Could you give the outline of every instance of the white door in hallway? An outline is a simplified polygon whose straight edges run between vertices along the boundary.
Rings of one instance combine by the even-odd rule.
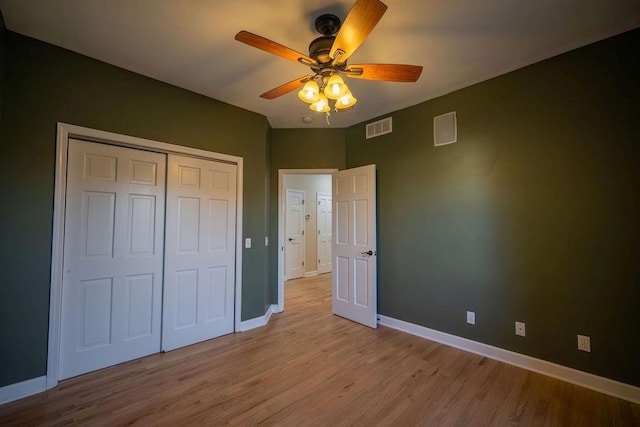
[[[333,313],[373,328],[377,328],[377,290],[376,239],[376,173],[375,164],[341,171],[333,173],[333,245],[332,249],[333,261],[333,282],[332,301]]]
[[[163,321],[162,350],[167,351],[233,332],[234,323],[236,197],[236,165],[201,159],[169,154],[167,177],[167,214],[165,261],[165,281],[163,303]]]
[[[285,226],[286,233],[285,238],[285,280],[303,277],[304,272],[305,241],[304,239],[305,217],[305,192],[301,190],[286,189]]]
[[[332,258],[331,254],[332,242],[332,197],[330,193],[317,193],[317,226],[318,230],[317,237],[317,248],[318,262],[317,269],[318,273],[327,273],[332,271]]]
[[[64,379],[136,358],[159,352],[161,335],[161,301],[163,273],[163,246],[166,155],[70,139],[68,153],[63,274],[59,378]]]

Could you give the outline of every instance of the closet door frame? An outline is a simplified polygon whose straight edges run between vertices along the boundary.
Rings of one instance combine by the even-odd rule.
[[[73,138],[162,153],[183,155],[230,163],[237,165],[236,247],[234,332],[240,332],[241,321],[242,271],[243,173],[243,158],[160,142],[58,122],[57,126],[53,223],[50,299],[48,345],[46,383],[47,390],[58,385],[59,371],[61,320],[64,242],[65,205],[67,181],[67,155],[69,138]]]

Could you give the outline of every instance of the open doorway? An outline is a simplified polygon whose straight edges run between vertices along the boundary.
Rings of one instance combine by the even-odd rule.
[[[278,205],[278,311],[284,311],[284,282],[288,279],[296,277],[312,277],[319,274],[331,272],[331,211],[332,173],[338,169],[291,169],[287,170],[279,170]],[[287,194],[304,194],[304,201],[300,207],[288,202]],[[302,222],[297,235],[288,235],[290,226],[301,218]],[[297,256],[290,256],[295,248]],[[303,245],[302,251],[299,245]]]

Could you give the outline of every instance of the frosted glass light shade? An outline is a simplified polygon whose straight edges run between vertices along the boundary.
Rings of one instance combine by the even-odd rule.
[[[338,99],[344,96],[349,90],[349,89],[340,76],[334,73],[329,79],[324,89],[324,94],[330,99]]]
[[[321,94],[319,96],[320,99],[316,102],[312,104],[309,106],[311,110],[318,112],[326,112],[330,111],[330,108],[329,103],[327,97]]]
[[[313,80],[308,81],[298,93],[299,98],[304,102],[311,104],[319,101],[320,97],[320,92],[318,84]]]
[[[338,110],[343,109],[349,108],[355,105],[357,101],[357,99],[352,95],[350,91],[346,91],[348,92],[342,97],[336,100],[336,101],[335,105]]]

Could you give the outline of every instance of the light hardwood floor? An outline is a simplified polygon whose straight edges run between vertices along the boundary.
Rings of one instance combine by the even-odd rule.
[[[267,425],[290,426],[319,425],[368,425],[547,426],[640,426],[640,406],[502,363],[383,327],[373,330],[332,315],[330,275],[291,281],[286,284],[286,312],[273,316],[266,327],[243,333],[230,335],[167,353],[154,355],[61,382],[55,389],[0,407],[0,425],[60,425],[69,423],[112,426],[136,423],[140,425]]]

